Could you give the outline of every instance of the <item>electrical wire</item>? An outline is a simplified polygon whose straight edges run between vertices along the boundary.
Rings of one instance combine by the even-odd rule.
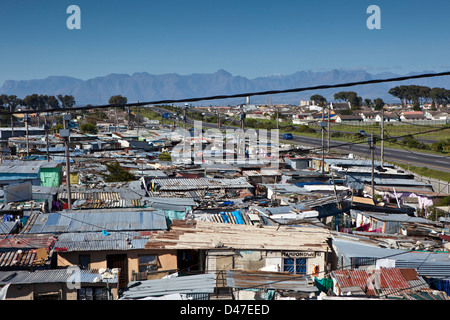
[[[262,95],[277,94],[326,89],[335,88],[348,87],[360,85],[409,80],[414,79],[426,78],[450,75],[450,72],[442,72],[444,73],[425,74],[410,76],[385,79],[373,80],[330,85],[323,85],[308,87],[280,90],[274,90],[258,92],[252,92],[228,95],[222,95],[205,97],[170,100],[163,100],[146,102],[115,105],[111,104],[103,105],[67,108],[44,109],[43,112],[57,112],[81,110],[91,109],[112,108],[132,106],[136,106],[153,105],[186,102],[193,102],[211,100],[235,98]],[[29,110],[23,111],[5,112],[1,109],[0,114],[8,115],[29,113]],[[347,143],[339,145],[330,146],[330,148],[337,148],[350,145],[360,144],[362,142],[355,141],[357,142]],[[436,129],[424,132],[416,133],[414,135],[443,130],[443,128]],[[63,213],[58,212],[56,213],[66,217]],[[386,138],[384,140],[392,139],[392,137]],[[82,221],[80,222],[89,224],[89,223]],[[77,220],[76,218],[70,217],[72,219]],[[412,136],[410,134],[404,136]],[[122,232],[123,233],[128,235],[126,232]],[[323,149],[321,146],[319,150]]]
[[[377,141],[390,140],[390,139],[401,138],[427,133],[440,131],[449,129],[446,127],[441,127],[443,128],[439,128],[416,133],[402,135],[402,136],[393,137],[383,138],[385,139],[377,138]],[[330,146],[330,148],[339,148],[339,147],[355,145],[360,144],[364,142],[367,142],[366,138],[364,141],[360,140],[356,140],[355,142],[345,143],[337,145]],[[315,149],[322,150],[322,147],[315,147],[317,148],[312,148]],[[448,156],[444,156],[442,157],[446,157]]]
[[[285,279],[280,279],[264,283],[259,285],[250,286],[240,289],[254,289],[262,287],[266,287],[267,285],[279,283],[287,281],[290,281],[297,278],[304,278],[320,274],[323,274],[323,278],[324,277],[331,275],[333,271],[328,272],[324,271],[320,271],[317,273],[315,273],[290,276]],[[382,257],[376,258],[379,259],[385,259],[410,253],[415,252],[417,251],[415,250],[406,250],[406,251],[393,254]],[[339,270],[342,270],[353,267],[353,264],[352,264],[345,266],[341,266]],[[427,256],[422,262],[421,265],[430,257],[431,253],[431,251]],[[409,288],[405,288],[401,290],[406,290]]]
[[[82,110],[125,107],[167,104],[187,102],[192,102],[238,98],[253,96],[300,92],[304,91],[321,90],[335,88],[349,87],[361,85],[374,84],[389,82],[395,82],[416,79],[430,78],[450,75],[450,71],[447,72],[423,74],[383,79],[378,79],[330,85],[322,85],[307,87],[296,88],[280,90],[274,90],[255,92],[251,92],[235,94],[210,96],[192,98],[188,98],[169,100],[158,100],[154,101],[119,104],[111,104],[92,106],[91,105],[82,107],[62,108],[53,108],[42,110],[42,112],[56,112]],[[22,114],[39,111],[24,110],[11,112],[6,112],[1,109],[0,114],[8,115],[17,114]]]

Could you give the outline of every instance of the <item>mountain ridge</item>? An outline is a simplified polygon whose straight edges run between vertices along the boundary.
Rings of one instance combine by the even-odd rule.
[[[194,73],[187,75],[182,75],[175,73],[168,73],[155,75],[144,71],[130,74],[120,73],[113,73],[84,80],[68,76],[49,76],[43,79],[23,80],[6,80],[0,89],[1,94],[14,94],[21,98],[33,93],[51,95],[66,94],[74,96],[78,106],[89,104],[96,105],[107,104],[109,97],[120,94],[128,98],[128,102],[168,100],[174,100],[221,95],[227,95],[276,90],[281,90],[322,85],[329,85],[403,76],[388,72],[372,74],[363,69],[349,70],[335,69],[327,71],[317,71],[302,70],[286,75],[274,75],[252,78],[232,74],[224,69],[220,69],[213,73]],[[390,88],[399,85],[415,84],[433,87],[450,87],[450,80],[446,77],[431,78],[348,87],[340,88],[265,96],[257,96],[251,97],[251,103],[265,103],[269,100],[273,103],[287,103],[296,105],[302,100],[308,100],[311,95],[320,94],[332,102],[334,93],[341,91],[356,91],[360,97],[373,99],[381,98],[387,102],[396,102],[395,98],[388,94]],[[200,102],[197,104],[216,105],[244,103],[244,99],[213,100]],[[407,75],[418,74],[420,72],[411,72]]]

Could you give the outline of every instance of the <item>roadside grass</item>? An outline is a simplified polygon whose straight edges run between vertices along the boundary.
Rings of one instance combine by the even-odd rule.
[[[445,137],[450,137],[450,125],[423,125],[401,124],[396,125],[390,124],[385,124],[384,129],[388,135],[393,136],[415,135],[418,139],[422,138],[424,139],[437,140],[437,141]],[[361,125],[347,125],[343,124],[331,123],[330,126],[330,130],[333,131],[348,132],[355,133],[359,130],[365,130],[369,134],[373,132],[376,135],[380,135],[381,130],[381,126],[379,124]],[[448,128],[443,130],[433,132],[421,133],[419,132],[429,131],[435,129],[443,128],[446,127]],[[319,126],[315,125],[314,128],[319,129]]]
[[[410,171],[418,174],[422,176],[441,180],[450,182],[450,172],[444,172],[431,169],[430,169],[426,167],[420,167],[399,163],[388,161],[391,163],[397,166]]]
[[[417,138],[429,139],[438,141],[444,139],[450,138],[450,125],[435,125],[431,126],[421,125],[399,124],[398,125],[386,124],[384,127],[387,133],[386,137],[392,137],[410,135],[416,135]],[[330,140],[340,141],[340,142],[365,144],[365,137],[356,135],[358,130],[365,130],[367,134],[373,133],[379,137],[381,129],[380,124],[360,125],[346,125],[330,123],[330,131],[339,131],[343,134],[331,134]],[[321,138],[320,128],[317,124],[303,125],[295,125],[289,122],[285,121],[278,124],[280,134],[289,132],[295,135],[317,138]],[[424,148],[401,145],[398,141],[392,140],[390,141],[386,139],[384,143],[384,147],[388,148],[440,155],[450,155],[450,150],[444,150],[440,152]],[[247,118],[245,121],[245,128],[264,129],[268,130],[277,128],[277,122],[273,119],[251,119]],[[144,108],[140,110],[142,115],[150,119],[161,120],[161,115],[154,111]],[[239,126],[239,120],[231,121],[222,121],[223,129],[228,125]],[[442,130],[425,134],[417,134],[417,133],[430,130],[442,128],[447,127],[449,128]],[[214,117],[202,120],[208,120],[209,123],[216,123],[217,119]],[[328,139],[326,131],[324,137],[325,145]],[[172,108],[164,106],[164,108],[173,111]],[[375,146],[380,147],[380,143],[378,141]],[[142,110],[145,110],[145,115]]]

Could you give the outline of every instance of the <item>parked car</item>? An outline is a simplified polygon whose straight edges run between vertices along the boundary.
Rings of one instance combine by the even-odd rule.
[[[283,136],[284,139],[293,139],[293,135],[290,133],[285,133]]]
[[[368,134],[364,131],[366,130],[358,130],[357,133],[361,135],[366,135]]]

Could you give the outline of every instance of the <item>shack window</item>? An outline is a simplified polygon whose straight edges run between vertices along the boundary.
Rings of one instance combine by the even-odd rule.
[[[292,274],[305,275],[306,275],[306,258],[284,258],[283,261],[283,270],[288,272]]]
[[[155,270],[158,268],[157,263],[157,256],[155,255],[141,255],[143,256],[139,256],[139,272],[148,272],[154,270]]]
[[[90,261],[90,255],[79,255],[79,265],[80,269],[85,270],[89,269]]]
[[[60,300],[60,296],[59,293],[55,293],[51,292],[53,293],[47,293],[35,294],[34,296],[34,300],[42,301],[45,300]]]
[[[106,300],[108,299],[108,295],[107,288],[89,287],[83,287],[78,290],[78,300]]]

